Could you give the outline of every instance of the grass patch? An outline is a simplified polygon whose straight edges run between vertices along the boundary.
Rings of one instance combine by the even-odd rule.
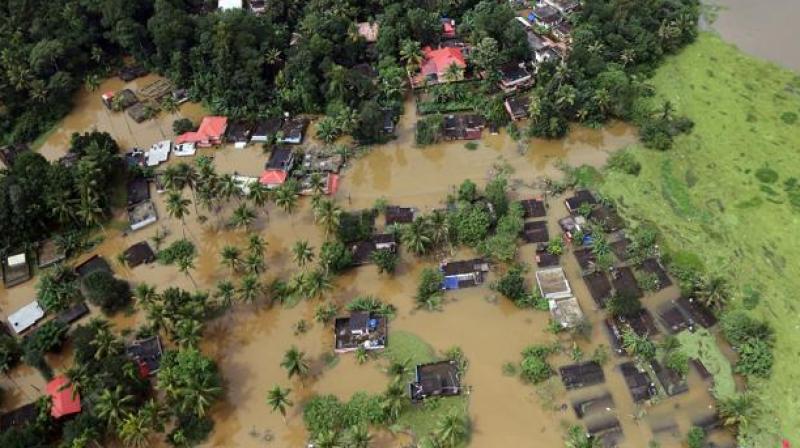
[[[751,381],[748,386],[764,405],[763,410],[740,435],[740,446],[778,446],[781,439],[786,437],[793,445],[800,444],[800,407],[797,402],[800,364],[796,362],[800,338],[796,325],[797,307],[793,299],[800,288],[800,239],[787,237],[787,223],[796,223],[800,217],[800,195],[795,177],[800,170],[800,132],[781,118],[788,104],[800,102],[800,89],[786,87],[797,82],[797,75],[776,65],[747,56],[713,34],[701,33],[699,40],[676,56],[668,58],[650,81],[655,88],[654,105],[670,100],[679,115],[686,115],[695,122],[693,133],[676,138],[673,150],[666,152],[651,151],[636,145],[628,149],[642,166],[639,176],[634,177],[612,170],[606,171],[598,188],[602,194],[616,202],[623,216],[634,223],[656,222],[664,239],[663,251],[682,249],[697,253],[708,270],[727,279],[734,291],[730,306],[745,309],[755,317],[769,321],[776,333],[775,363],[770,380]],[[755,283],[761,284],[759,305],[745,304],[746,287]],[[759,117],[777,117],[747,123],[754,110]],[[684,174],[691,170],[691,179]]]
[[[392,362],[408,362],[413,365],[431,362],[437,360],[433,348],[420,338],[412,333],[400,331],[393,331],[391,335],[391,340],[383,354]]]
[[[706,368],[714,377],[714,386],[713,390],[714,396],[718,399],[724,399],[733,396],[736,392],[736,387],[730,362],[728,360],[720,350],[715,337],[706,330],[702,329],[693,333],[688,331],[684,331],[678,334],[677,337],[681,344],[681,350],[688,356],[693,359],[702,360],[703,364]]]

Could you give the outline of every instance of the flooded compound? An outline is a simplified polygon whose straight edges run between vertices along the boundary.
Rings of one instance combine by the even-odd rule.
[[[458,345],[470,362],[463,382],[467,389],[471,429],[470,447],[529,446],[562,447],[565,427],[578,421],[572,404],[609,394],[611,399],[583,419],[590,426],[617,420],[623,435],[618,446],[640,448],[655,440],[663,447],[681,447],[687,431],[696,419],[713,414],[708,382],[691,369],[688,379],[689,391],[653,405],[635,407],[618,367],[626,358],[611,355],[604,367],[605,383],[567,392],[557,376],[558,367],[573,363],[567,353],[575,348],[568,336],[547,332],[550,313],[519,308],[488,288],[498,274],[496,266],[482,286],[446,293],[442,311],[417,310],[413,299],[421,270],[442,261],[437,257],[417,258],[401,250],[401,260],[394,276],[379,273],[375,266],[356,267],[334,280],[334,289],[322,299],[344,305],[357,296],[372,295],[397,307],[396,315],[389,323],[388,346],[394,330],[415,334],[438,352]],[[333,356],[332,326],[314,322],[314,309],[319,301],[304,300],[294,306],[266,305],[263,300],[254,304],[238,304],[206,326],[201,348],[218,362],[225,386],[224,398],[211,411],[216,425],[205,447],[304,447],[308,439],[302,420],[302,403],[314,394],[331,394],[345,400],[357,392],[381,393],[387,387],[386,361],[378,358],[359,365],[352,353]],[[375,147],[347,163],[336,198],[344,210],[357,210],[373,206],[377,199],[427,212],[440,206],[465,178],[483,186],[500,170],[509,170],[513,199],[526,199],[543,194],[543,179],[563,176],[557,164],[603,166],[609,153],[636,141],[635,129],[618,122],[599,130],[575,128],[565,140],[516,142],[504,132],[494,136],[486,133],[473,151],[459,141],[418,148],[413,145],[415,116],[406,113],[398,125],[398,139]],[[220,250],[226,245],[245,245],[246,232],[226,227],[235,199],[216,214],[192,208],[184,226],[165,211],[165,196],[151,189],[160,221],[137,232],[122,232],[116,224],[101,230],[102,244],[71,262],[76,264],[97,253],[110,263],[116,275],[134,284],[145,282],[161,289],[172,286],[210,290],[232,274],[220,262]],[[50,160],[59,158],[66,150],[71,133],[95,129],[111,132],[123,150],[173,137],[169,113],[138,125],[121,113],[109,112],[99,100],[99,92],[124,87],[119,80],[108,80],[97,91],[78,94],[76,108],[42,144],[39,150]],[[304,199],[294,213],[288,214],[271,204],[261,210],[251,227],[268,241],[264,284],[295,272],[290,246],[302,238],[319,250],[325,235],[314,222],[309,199]],[[181,237],[184,233],[199,249],[192,277],[180,273],[175,266],[152,264],[128,268],[116,262],[119,254],[132,244],[166,234],[163,246]],[[592,326],[590,339],[575,342],[587,359],[599,345],[610,346],[603,320],[606,316],[593,301],[581,277],[581,268],[569,251],[560,258],[573,291]],[[566,350],[549,359],[557,374],[536,387],[502,371],[505,363],[518,363],[526,345],[560,341]],[[227,146],[197,151],[213,157],[217,172],[258,176],[267,158],[259,144],[240,149]],[[46,383],[34,369],[22,365],[2,380],[4,411],[35,399]],[[280,362],[285,351],[293,345],[306,353],[311,361],[311,378],[288,381]],[[15,288],[0,292],[2,316],[35,298],[35,279]],[[266,392],[275,385],[292,388],[292,405],[285,419],[267,407]],[[558,220],[568,215],[562,196],[547,198],[547,228],[552,236],[560,232]],[[414,446],[414,438],[407,433],[376,432],[372,447]],[[528,286],[535,287],[535,244],[522,245],[517,259],[529,265]],[[676,285],[644,298],[645,307],[658,306],[680,296]],[[111,318],[117,330],[130,330],[145,323],[145,316],[135,313]],[[69,351],[48,359],[58,373],[68,366]],[[204,113],[201,107],[187,103],[178,113],[196,120]],[[296,330],[300,320],[309,323],[304,333]],[[168,163],[191,162],[192,158],[174,158]],[[378,232],[384,227],[381,217],[376,222]],[[451,255],[472,256],[467,250]]]

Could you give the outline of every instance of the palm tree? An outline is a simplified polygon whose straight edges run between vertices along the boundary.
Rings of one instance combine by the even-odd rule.
[[[260,235],[256,234],[251,234],[248,239],[248,252],[252,254],[256,254],[261,257],[263,257],[267,243]]]
[[[247,198],[252,201],[255,207],[262,208],[267,202],[269,198],[270,191],[265,185],[260,182],[255,182],[251,184],[250,183]]]
[[[185,218],[189,213],[188,207],[191,202],[187,199],[183,198],[181,194],[173,191],[169,193],[166,204],[166,208],[169,215],[173,218],[179,219],[182,224],[183,237],[185,238]]]
[[[140,305],[145,306],[152,304],[156,299],[157,301],[158,296],[154,287],[145,283],[138,283],[132,292],[134,297]]]
[[[122,342],[118,340],[111,330],[109,325],[107,323],[98,328],[90,344],[95,350],[94,358],[99,361],[108,357],[114,356],[122,352],[123,348]]]
[[[267,398],[267,402],[270,406],[273,412],[279,411],[286,423],[286,408],[292,406],[293,402],[289,400],[290,388],[284,389],[277,385],[275,385],[272,389],[268,391]]]
[[[244,202],[235,209],[231,218],[231,224],[237,227],[242,227],[246,231],[251,223],[256,217],[255,212],[251,209]]]
[[[333,285],[329,276],[323,271],[318,269],[308,273],[307,275],[302,276],[302,289],[306,297],[313,299],[321,297],[325,293],[333,289]]]
[[[454,63],[451,63],[447,68],[444,74],[444,79],[448,82],[452,82],[460,80],[463,76],[463,73],[460,67]]]
[[[325,231],[326,239],[339,228],[342,210],[332,199],[326,199],[320,201],[315,209],[315,221],[322,226]]]
[[[330,67],[326,75],[327,83],[327,98],[343,98],[347,90],[347,84],[348,72],[346,68],[334,63]]]
[[[356,425],[348,430],[346,436],[346,440],[348,448],[368,448],[372,439],[372,437],[366,425]]]
[[[93,74],[85,75],[84,82],[84,86],[88,91],[93,92],[98,89],[100,85],[100,81],[97,75]]]
[[[245,259],[243,263],[247,272],[251,274],[257,274],[264,270],[265,264],[262,256],[257,253],[249,253]]]
[[[226,200],[230,200],[231,197],[236,197],[238,198],[241,192],[236,182],[231,174],[223,174],[219,181],[219,192],[220,196]]]
[[[428,225],[428,221],[421,217],[419,217],[403,229],[401,235],[401,239],[404,245],[417,255],[422,255],[428,252],[432,242],[432,238],[430,234],[430,229]]]
[[[438,247],[442,247],[449,244],[450,226],[447,214],[440,210],[435,210],[428,219],[431,239],[434,245]]]
[[[190,271],[195,269],[195,266],[193,257],[186,256],[188,257],[182,257],[177,260],[177,263],[179,271],[188,277],[194,286],[197,288],[197,284],[193,278]]]
[[[455,410],[445,415],[437,424],[435,431],[435,438],[443,448],[453,448],[465,439],[468,433],[468,427],[467,422],[464,417]]]
[[[233,275],[236,270],[241,262],[241,254],[240,249],[234,246],[227,245],[222,248],[220,255],[222,260],[222,264],[228,267]]]
[[[332,429],[328,429],[322,431],[318,433],[314,439],[314,446],[317,448],[342,448],[342,445],[340,443],[340,437],[339,433]]]
[[[393,381],[389,386],[383,396],[383,399],[381,405],[385,413],[389,418],[390,421],[395,421],[401,413],[406,403],[406,394],[405,389],[400,381]]]
[[[249,303],[254,303],[262,290],[262,286],[257,276],[253,274],[248,274],[242,279],[239,291],[239,297],[242,302]]]
[[[314,259],[314,252],[313,247],[309,245],[308,241],[304,240],[299,240],[293,245],[292,250],[294,262],[299,266],[297,267],[303,268]]]
[[[122,421],[118,429],[118,434],[125,446],[133,448],[144,448],[150,446],[150,442],[149,438],[153,429],[149,426],[145,416],[140,413],[129,413]]]
[[[198,174],[194,167],[186,163],[181,163],[176,166],[177,175],[180,183],[182,187],[188,187],[191,191],[196,203],[196,198],[195,191],[198,179]],[[195,206],[195,211],[197,214],[196,204]]]
[[[215,295],[218,299],[222,301],[223,306],[227,308],[231,306],[236,292],[234,284],[229,280],[221,280],[217,285],[217,289]]]
[[[281,365],[287,372],[288,376],[291,380],[292,376],[297,376],[304,379],[308,374],[310,369],[309,365],[306,359],[305,353],[301,351],[294,346],[292,346],[284,355]]]
[[[121,385],[117,385],[114,389],[104,389],[98,398],[94,408],[96,416],[105,421],[110,428],[116,428],[133,405],[134,397],[131,395],[125,395]]]
[[[169,414],[159,403],[156,399],[151,398],[140,408],[138,413],[145,421],[148,426],[154,429],[158,432],[163,432],[164,428],[164,421],[168,420]]]
[[[199,342],[202,335],[202,323],[195,319],[191,318],[185,318],[177,321],[175,327],[175,333],[174,337],[179,346],[184,347],[196,347]]]
[[[182,190],[183,186],[180,174],[177,165],[170,165],[165,168],[161,173],[161,177],[164,187],[169,191],[177,191]]]
[[[702,275],[695,283],[694,289],[697,299],[707,307],[719,309],[727,303],[729,295],[729,289],[726,280],[719,276]]]
[[[717,406],[718,411],[723,420],[723,423],[727,426],[737,426],[741,430],[747,427],[756,416],[757,412],[756,406],[756,402],[752,395],[748,393],[743,393],[729,398],[718,401]]]
[[[270,48],[265,52],[264,57],[265,64],[273,66],[276,65],[280,62],[281,56],[281,51],[276,48]]]
[[[294,189],[288,188],[284,185],[275,190],[274,200],[276,205],[281,208],[287,213],[291,214],[296,207],[298,200],[298,193]]]
[[[401,60],[405,62],[408,71],[413,72],[418,67],[419,67],[424,57],[419,43],[408,39],[401,41],[400,56]]]
[[[321,196],[325,191],[325,179],[320,172],[315,172],[310,175],[309,182],[312,193],[315,196]]]
[[[622,335],[622,343],[623,347],[628,354],[647,360],[652,360],[656,355],[656,345],[646,337],[640,336],[630,329],[624,329]]]

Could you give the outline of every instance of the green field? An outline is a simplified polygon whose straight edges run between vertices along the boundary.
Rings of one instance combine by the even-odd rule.
[[[746,307],[758,317],[770,321],[777,333],[776,359],[771,380],[750,385],[760,398],[761,416],[746,429],[742,438],[742,446],[762,447],[777,446],[777,438],[787,438],[794,444],[800,444],[800,321],[797,302],[800,280],[800,196],[800,75],[749,56],[707,32],[678,56],[669,58],[651,81],[656,89],[655,102],[671,101],[677,112],[693,119],[696,126],[691,134],[677,138],[674,149],[662,153],[638,147],[628,149],[643,166],[637,177],[615,172],[607,173],[598,189],[617,202],[624,216],[634,222],[645,220],[656,224],[662,230],[667,250],[683,250],[699,254],[709,271],[726,276],[737,293],[731,306]],[[746,303],[742,299],[744,291],[756,291]]]

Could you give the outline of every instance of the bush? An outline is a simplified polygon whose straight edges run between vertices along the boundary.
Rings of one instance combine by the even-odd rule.
[[[509,269],[505,275],[491,285],[491,288],[498,292],[507,298],[511,300],[519,307],[529,294],[525,286],[525,280],[523,275],[525,272],[525,266],[517,264]]]
[[[641,164],[637,161],[635,157],[631,152],[625,150],[621,150],[613,153],[609,158],[606,165],[609,170],[617,171],[626,174],[634,176],[638,176],[641,170]]]
[[[338,239],[345,243],[349,243],[366,240],[374,233],[374,223],[376,212],[373,210],[365,210],[360,212],[345,212],[341,214],[337,231],[337,235]]]
[[[3,334],[0,334],[0,373],[6,373],[18,363],[22,354],[19,344],[15,338],[11,336]]]
[[[773,340],[773,331],[766,323],[758,321],[742,311],[730,311],[723,315],[721,321],[721,325],[723,333],[732,346],[738,348],[752,339],[758,339],[769,342],[770,347]]]
[[[432,268],[424,268],[421,274],[415,298],[416,303],[418,307],[424,307],[430,309],[435,309],[439,307],[441,303],[441,299],[443,294],[442,289],[444,278],[442,273]]]
[[[131,293],[129,284],[126,281],[117,279],[109,272],[103,270],[92,272],[83,279],[83,289],[85,297],[93,304],[100,307],[107,314],[113,313],[127,306],[131,301]]]
[[[772,352],[772,347],[769,341],[755,338],[750,338],[739,347],[739,359],[735,367],[736,372],[746,375],[761,378],[769,378],[774,360],[774,356]]]
[[[180,448],[194,447],[206,440],[213,429],[215,423],[209,416],[199,417],[189,413],[178,417],[178,422],[174,429],[168,434],[167,439],[170,445]]]
[[[469,179],[465,179],[459,187],[458,192],[458,200],[461,201],[471,203],[477,199],[478,195],[477,185],[473,181]]]
[[[193,258],[197,252],[194,244],[188,240],[184,239],[175,241],[166,248],[158,252],[157,257],[159,263],[165,265],[169,265],[177,263],[180,260]]]
[[[552,348],[540,345],[534,345],[524,349],[522,353],[523,358],[520,364],[520,374],[523,380],[536,384],[548,379],[553,373],[553,369],[547,361],[547,357],[553,352]]]
[[[59,266],[43,273],[36,287],[37,291],[37,300],[42,307],[47,311],[52,312],[58,312],[68,308],[70,304],[80,297],[79,287],[76,274],[70,269]]]
[[[178,135],[195,130],[195,125],[190,119],[186,118],[179,118],[181,119],[174,120],[172,125],[172,129],[175,134]]]
[[[484,205],[464,205],[456,212],[456,230],[459,242],[471,247],[476,247],[486,239],[491,223],[491,218]]]
[[[507,196],[508,183],[504,176],[498,176],[487,183],[485,190],[486,199],[492,204],[496,217],[503,217],[509,211],[509,202]]]
[[[705,443],[706,435],[704,430],[700,427],[692,426],[687,435],[687,444],[688,448],[705,448]]]
[[[395,314],[396,310],[393,305],[384,303],[379,299],[372,296],[361,296],[356,298],[347,305],[346,309],[351,312],[365,312],[374,313],[386,316],[392,316]]]
[[[442,116],[437,114],[437,115],[424,116],[418,120],[415,131],[415,140],[417,145],[428,145],[440,141],[442,134],[443,120]]]
[[[369,395],[363,392],[358,392],[352,396],[349,402],[343,403],[336,397],[332,395],[315,395],[308,401],[303,409],[303,419],[307,429],[312,438],[321,433],[330,431],[337,432],[359,425],[367,426],[381,423],[385,421],[385,414],[381,405],[381,397],[377,395]]]
[[[343,271],[352,266],[352,254],[341,241],[328,241],[323,243],[320,250],[319,259],[320,266],[325,270],[332,273],[338,273]]]
[[[398,254],[394,251],[386,249],[376,250],[370,255],[370,259],[377,267],[379,273],[386,273],[393,274],[396,269],[397,263],[399,258]]]

